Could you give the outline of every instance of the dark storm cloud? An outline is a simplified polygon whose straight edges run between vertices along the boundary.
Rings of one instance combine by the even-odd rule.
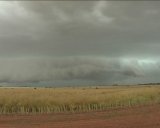
[[[117,57],[122,56],[157,56],[159,49],[157,46],[159,46],[159,39],[160,41],[159,33],[160,25],[159,23],[160,19],[159,10],[160,3],[155,1],[156,2],[147,2],[143,1],[139,2],[113,2],[109,1],[91,2],[86,2],[82,1],[76,2],[63,1],[59,2],[46,1],[48,2],[41,1],[37,2],[25,1],[20,2],[1,2],[1,24],[0,22],[1,32],[0,30],[1,36],[0,50],[1,55],[28,55],[59,55],[100,55],[113,56]],[[9,47],[13,44],[12,48]],[[2,49],[6,49],[5,51]]]
[[[16,82],[41,81],[72,80],[77,79],[83,81],[102,81],[107,83],[124,82],[132,83],[148,81],[158,81],[159,62],[160,32],[160,2],[156,1],[141,1],[137,2],[129,1],[76,1],[78,2],[70,1],[12,1],[14,2],[1,1],[0,6],[0,81]],[[150,77],[151,75],[157,77]]]
[[[131,77],[139,77],[143,76],[143,71],[142,73],[141,66],[137,64],[135,65],[131,64],[133,63],[128,63],[128,64],[120,60],[109,59],[102,57],[85,57],[81,56],[83,57],[75,57],[59,58],[49,59],[51,58],[39,59],[29,59],[25,58],[25,59],[21,58],[17,59],[1,59],[0,64],[0,81],[3,82],[37,82],[44,81],[71,80],[75,80],[90,81],[112,83],[118,81],[122,82],[128,78]]]

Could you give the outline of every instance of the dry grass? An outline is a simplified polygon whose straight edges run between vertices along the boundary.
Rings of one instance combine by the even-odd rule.
[[[114,87],[102,87],[94,88],[96,87],[88,88],[90,87],[82,88],[36,88],[38,89],[30,88],[0,88],[0,114],[17,113],[25,114],[30,113],[41,113],[64,112],[72,112],[97,110],[101,110],[118,107],[123,107],[137,105],[141,104],[160,103],[160,86],[133,86],[129,87],[125,86],[118,86]]]

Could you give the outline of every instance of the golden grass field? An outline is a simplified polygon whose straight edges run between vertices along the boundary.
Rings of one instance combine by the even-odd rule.
[[[93,87],[79,87],[71,88],[73,87],[59,88],[4,88],[0,88],[0,113],[3,114],[11,114],[18,113],[22,114],[33,113],[37,113],[70,112],[83,112],[97,110],[104,110],[112,108],[126,107],[131,106],[138,105],[153,104],[160,103],[160,86],[159,86],[153,85],[155,86],[125,86]]]

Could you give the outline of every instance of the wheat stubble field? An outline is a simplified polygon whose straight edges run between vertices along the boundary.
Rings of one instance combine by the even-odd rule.
[[[99,128],[97,127],[106,128],[156,128],[160,127],[160,122],[159,124],[160,116],[160,86],[153,85],[155,86],[115,86],[103,87],[84,87],[48,88],[0,88],[0,128],[18,128],[22,127],[27,128],[80,128],[80,127],[87,128]]]

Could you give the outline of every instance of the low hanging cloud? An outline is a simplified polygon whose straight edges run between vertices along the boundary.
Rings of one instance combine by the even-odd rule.
[[[136,60],[131,60],[127,62],[127,63],[119,59],[108,58],[102,57],[95,57],[91,56],[86,57],[80,56],[82,57],[75,57],[47,58],[38,58],[40,59],[35,58],[31,58],[25,59],[21,58],[13,59],[0,59],[0,82],[15,82],[13,83],[24,82],[30,83],[35,82],[47,82],[68,81],[76,81],[76,80],[84,82],[93,82],[111,84],[118,82],[123,83],[129,79],[133,80],[137,78],[142,78],[147,76],[146,72],[147,64],[141,64]],[[135,82],[139,82],[137,81],[132,81]]]

